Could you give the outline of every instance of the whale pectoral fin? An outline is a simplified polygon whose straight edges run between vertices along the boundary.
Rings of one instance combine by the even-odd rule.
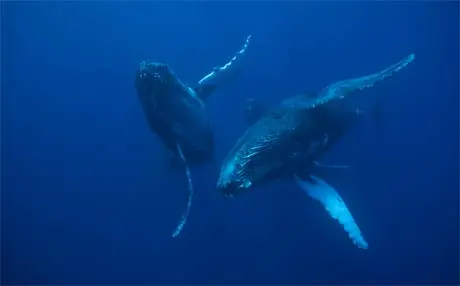
[[[252,125],[256,122],[266,114],[268,110],[268,106],[256,99],[251,98],[247,100],[245,110],[245,120],[248,125]]]
[[[376,83],[383,80],[388,77],[399,71],[406,66],[412,62],[415,58],[415,54],[410,54],[409,56],[397,63],[379,72],[369,75],[357,78],[350,79],[337,82],[328,86],[322,91],[318,95],[318,96],[314,101],[314,105],[321,104],[326,102],[332,99],[338,98],[342,98],[348,94],[354,91],[361,90],[371,87]]]
[[[340,224],[342,224],[344,228],[348,233],[350,238],[359,248],[366,249],[368,248],[368,244],[363,237],[359,228],[341,197],[335,189],[326,182],[318,177],[312,176],[309,179],[303,180],[296,175],[293,176],[297,184],[311,197],[322,203],[326,210],[333,218],[338,220]]]
[[[185,225],[187,221],[192,202],[192,198],[194,191],[193,184],[192,182],[190,169],[186,159],[179,144],[177,144],[177,150],[180,157],[184,165],[185,170],[188,183],[187,196],[187,203],[186,208],[175,230],[172,235],[172,237],[177,237],[182,230]]]
[[[240,71],[242,67],[247,49],[249,45],[251,38],[250,34],[246,39],[246,40],[242,48],[227,63],[221,67],[214,67],[212,71],[201,79],[198,84],[194,89],[198,96],[204,101],[218,86],[223,84],[227,82],[231,79],[235,77]]]

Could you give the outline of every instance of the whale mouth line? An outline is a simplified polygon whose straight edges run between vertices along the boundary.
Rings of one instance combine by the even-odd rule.
[[[166,64],[153,62],[149,61],[142,61],[139,68],[138,72],[138,76],[140,80],[150,85],[168,85],[170,82],[170,78],[174,75]]]
[[[244,193],[248,190],[249,190],[252,184],[252,182],[248,180],[243,180],[245,181],[227,181],[223,183],[219,182],[217,185],[217,189],[219,189],[222,194],[227,198],[231,198],[237,195],[243,194]]]

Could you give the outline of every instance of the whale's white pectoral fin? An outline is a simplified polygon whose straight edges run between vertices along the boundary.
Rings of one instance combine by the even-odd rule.
[[[359,228],[341,197],[335,189],[322,179],[314,176],[310,176],[313,181],[306,180],[302,180],[296,175],[293,176],[297,184],[311,197],[322,203],[326,210],[333,218],[338,220],[340,224],[342,224],[344,228],[348,233],[350,238],[359,248],[366,249],[368,248],[368,244],[363,237]]]
[[[214,67],[212,71],[201,79],[198,83],[198,85],[194,88],[200,98],[205,99],[217,86],[227,82],[227,80],[233,77],[240,71],[244,61],[245,55],[251,39],[251,35],[248,35],[242,48],[227,63],[221,67]]]
[[[188,183],[188,195],[186,208],[182,216],[178,225],[172,235],[172,237],[175,237],[179,235],[186,223],[191,206],[192,202],[192,198],[194,191],[193,185],[192,182],[190,169],[185,157],[179,144],[177,144],[177,147],[178,153],[184,165]]]
[[[198,85],[218,85],[233,74],[236,70],[240,69],[241,64],[245,55],[251,39],[251,35],[248,35],[243,46],[236,54],[236,55],[231,58],[230,61],[221,67],[214,67],[212,71],[201,79],[198,83]]]
[[[318,94],[316,98],[313,102],[313,106],[324,103],[330,100],[337,98],[342,98],[352,91],[360,90],[371,87],[376,83],[383,80],[388,77],[391,76],[402,69],[412,62],[415,58],[415,54],[410,54],[409,56],[397,63],[379,72],[366,76],[340,81],[332,84],[328,86]]]

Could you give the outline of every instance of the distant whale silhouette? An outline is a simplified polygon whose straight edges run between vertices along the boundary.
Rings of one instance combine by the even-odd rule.
[[[357,246],[366,250],[368,246],[346,205],[336,190],[325,181],[314,175],[315,167],[322,166],[318,162],[326,152],[330,150],[350,129],[358,118],[362,117],[363,111],[351,106],[345,99],[351,98],[355,91],[371,87],[376,83],[392,75],[413,61],[416,56],[412,54],[403,60],[392,66],[377,73],[363,77],[336,82],[328,86],[318,93],[312,94],[302,94],[285,100],[275,108],[261,112],[260,104],[257,108],[249,108],[247,112],[257,109],[258,115],[247,116],[253,123],[239,139],[222,164],[220,175],[217,186],[226,196],[232,196],[244,193],[256,186],[261,185],[279,177],[288,176],[293,177],[297,183],[308,195],[322,203],[331,216],[339,221]],[[379,118],[379,109],[375,109],[376,118]],[[249,102],[253,105],[254,101]]]
[[[188,181],[188,195],[187,206],[178,225],[173,234],[173,238],[180,233],[186,223],[194,190],[189,165],[193,164],[200,164],[205,162],[213,156],[214,146],[213,132],[206,108],[206,99],[218,86],[226,83],[239,72],[251,38],[248,36],[242,49],[227,63],[221,67],[216,67],[208,74],[201,79],[196,86],[192,87],[186,85],[178,78],[167,64],[148,61],[142,61],[135,77],[135,87],[150,129],[159,136],[165,146],[175,154],[180,159],[184,166]]]

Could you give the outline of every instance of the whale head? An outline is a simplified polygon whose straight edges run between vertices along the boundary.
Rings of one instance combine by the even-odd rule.
[[[150,61],[142,61],[139,68],[136,73],[135,84],[139,94],[147,94],[164,95],[170,93],[178,83],[177,78],[170,67],[163,63],[154,62]]]
[[[217,188],[221,193],[227,197],[232,197],[244,193],[249,190],[252,184],[250,174],[237,158],[230,158],[222,167],[220,175],[217,184]]]

